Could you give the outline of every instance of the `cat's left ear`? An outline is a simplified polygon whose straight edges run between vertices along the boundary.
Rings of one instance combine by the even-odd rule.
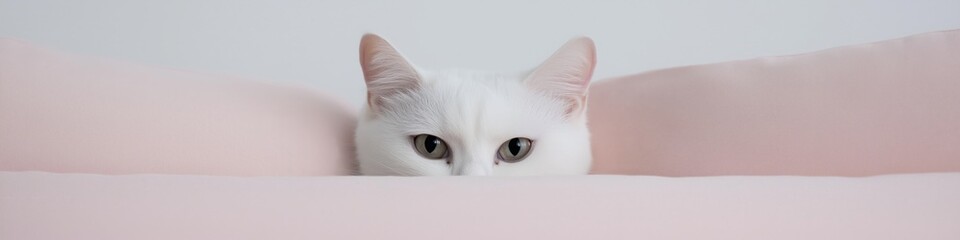
[[[570,40],[529,75],[524,81],[526,85],[567,102],[566,112],[572,120],[582,116],[586,107],[587,91],[596,63],[596,52],[594,43],[589,37],[579,37]]]

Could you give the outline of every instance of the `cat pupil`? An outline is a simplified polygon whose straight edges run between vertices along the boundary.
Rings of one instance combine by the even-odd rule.
[[[434,151],[439,143],[439,139],[436,137],[432,136],[428,136],[425,141],[424,145],[426,150],[430,153],[434,152]]]
[[[520,152],[520,147],[521,149],[520,143],[520,139],[518,138],[514,138],[512,139],[511,139],[508,146],[511,154],[515,156]]]

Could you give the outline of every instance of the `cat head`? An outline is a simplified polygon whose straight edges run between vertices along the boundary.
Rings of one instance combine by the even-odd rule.
[[[458,70],[426,71],[417,68],[381,37],[367,33],[362,39],[360,46],[360,60],[367,89],[367,103],[359,121],[356,134],[356,144],[361,175],[536,175],[585,174],[589,171],[591,160],[589,134],[586,124],[587,91],[596,61],[593,41],[585,37],[572,39],[534,70],[524,74],[500,74]]]

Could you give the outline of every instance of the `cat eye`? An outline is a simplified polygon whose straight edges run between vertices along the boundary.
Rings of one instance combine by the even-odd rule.
[[[506,162],[511,163],[518,162],[524,159],[529,153],[532,146],[532,141],[527,138],[512,138],[501,145],[498,151],[498,157],[502,160]]]
[[[414,137],[414,142],[415,148],[419,154],[426,158],[431,159],[441,159],[446,157],[447,153],[447,146],[445,142],[441,139],[435,136],[427,134],[421,134]]]

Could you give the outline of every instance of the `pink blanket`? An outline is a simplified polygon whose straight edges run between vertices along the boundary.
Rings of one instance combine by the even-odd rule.
[[[960,109],[960,31],[946,31],[807,54],[660,70],[596,83],[591,89],[589,112],[595,158],[594,173],[713,177],[592,176],[493,178],[306,177],[350,174],[353,170],[352,135],[354,111],[325,96],[303,88],[278,86],[235,78],[148,67],[53,52],[14,40],[0,40],[0,239],[444,239],[619,239],[960,239]],[[829,176],[857,176],[901,173],[909,174],[854,178]],[[814,177],[716,175],[820,175]]]
[[[155,175],[119,176],[31,173],[0,173],[0,239],[423,239],[871,239],[935,239],[960,240],[960,174],[919,174],[862,178],[816,177],[724,177],[674,178],[626,176],[536,177],[509,178],[452,177],[440,178],[382,177],[226,177]]]

